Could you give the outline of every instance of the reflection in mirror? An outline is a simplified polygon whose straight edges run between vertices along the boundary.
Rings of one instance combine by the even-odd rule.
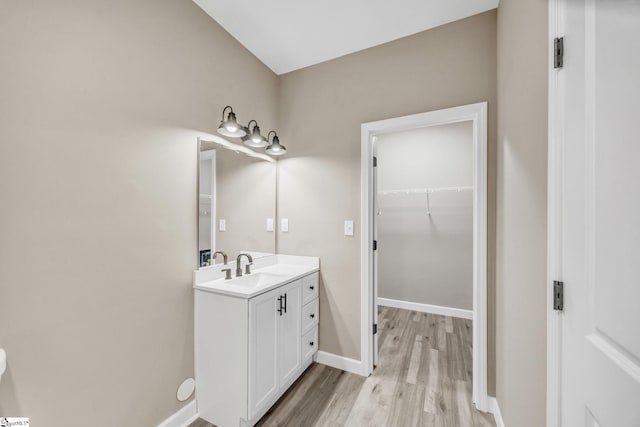
[[[231,261],[241,252],[249,252],[257,256],[261,253],[275,253],[275,234],[273,226],[276,213],[276,164],[270,157],[256,153],[245,147],[233,144],[221,138],[215,138],[214,142],[200,139],[199,146],[199,266],[204,267],[217,263],[222,263],[222,256],[213,261],[211,255],[218,250],[226,253]],[[271,227],[267,226],[270,221]]]

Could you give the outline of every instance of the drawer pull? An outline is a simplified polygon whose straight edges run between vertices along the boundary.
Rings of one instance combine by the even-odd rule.
[[[314,290],[314,286],[313,285],[309,287],[311,290]]]
[[[312,340],[309,344],[310,346],[314,346],[314,342]]]
[[[312,318],[316,317],[315,316],[315,314],[311,313],[310,316]]]

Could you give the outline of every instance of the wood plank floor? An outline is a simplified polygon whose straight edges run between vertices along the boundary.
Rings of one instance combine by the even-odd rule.
[[[373,374],[367,378],[322,365],[312,364],[298,380],[259,422],[258,426],[322,427],[353,426],[385,426],[400,427],[421,426],[450,427],[495,426],[493,416],[476,410],[471,400],[472,380],[472,324],[467,320],[379,306],[379,354],[378,365]],[[198,419],[189,427],[214,427],[209,423]]]

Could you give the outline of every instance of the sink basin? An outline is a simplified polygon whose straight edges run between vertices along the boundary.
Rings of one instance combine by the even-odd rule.
[[[266,267],[261,269],[261,273],[264,274],[286,276],[292,276],[302,274],[308,270],[308,267],[302,266],[283,264],[278,264]]]
[[[278,274],[264,273],[252,273],[254,274],[247,275],[230,280],[225,282],[228,284],[249,287],[257,287],[270,284],[277,282],[282,281],[286,276]]]
[[[271,255],[255,263],[252,267],[253,273],[239,277],[234,277],[227,281],[220,265],[205,269],[197,270],[194,276],[194,288],[202,291],[227,295],[243,298],[253,298],[277,287],[301,278],[306,275],[319,271],[319,259],[311,257],[300,257],[284,255],[280,256]],[[226,267],[231,268],[236,267],[232,265]]]

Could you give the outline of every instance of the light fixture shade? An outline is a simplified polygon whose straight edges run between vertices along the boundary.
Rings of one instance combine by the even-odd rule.
[[[284,146],[279,143],[279,139],[277,135],[276,134],[273,138],[273,142],[265,149],[266,153],[271,155],[278,156],[286,154],[287,151],[285,146]]]
[[[244,144],[250,147],[257,148],[262,148],[267,146],[268,142],[265,137],[261,135],[259,126],[256,124],[253,128],[253,130],[249,132],[246,136],[242,137]]]
[[[236,117],[235,113],[231,110],[228,115],[226,120],[221,121],[217,131],[224,136],[236,138],[240,138],[247,135],[247,129],[243,126],[238,123]]]

